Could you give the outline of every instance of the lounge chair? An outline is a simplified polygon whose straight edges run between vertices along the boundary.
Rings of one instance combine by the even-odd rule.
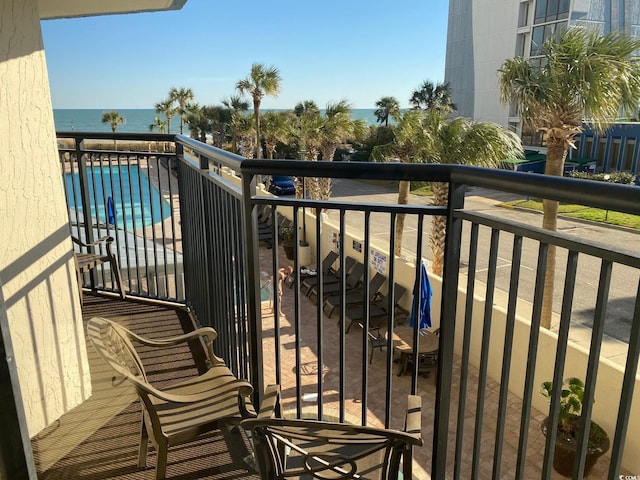
[[[347,292],[360,286],[362,277],[364,274],[365,266],[360,262],[356,262],[350,269],[346,269],[347,273],[344,280],[344,287]],[[339,281],[327,283],[323,282],[323,298],[329,295],[338,293],[342,286],[340,277],[337,273],[336,276]],[[318,285],[311,288],[311,290],[307,296],[315,303],[317,303],[319,290]]]
[[[369,304],[369,311],[370,327],[376,327],[384,325],[389,319],[391,315],[388,309],[389,303],[387,295],[378,294],[377,298]],[[406,291],[406,288],[399,284],[395,284],[394,290],[393,309],[397,320],[406,321],[409,315],[409,311],[400,306],[399,302]],[[346,315],[350,321],[345,331],[348,333],[354,321],[364,323],[365,318],[364,315],[364,305],[346,310]]]
[[[241,427],[251,431],[255,454],[261,479],[266,480],[309,478],[322,478],[349,479],[356,478],[396,480],[400,478],[411,479],[413,447],[422,446],[421,429],[421,397],[408,394],[404,431],[314,420],[292,420],[274,417],[279,410],[279,385],[270,385],[267,389],[257,418],[242,420]]]
[[[273,243],[273,208],[267,205],[261,205],[258,209],[258,223],[257,228],[259,241],[264,242],[268,247],[272,247]],[[282,215],[277,215],[277,222],[278,230],[284,226],[288,226],[292,223],[288,218]]]
[[[345,300],[347,308],[364,303],[367,299],[365,297],[365,287],[360,287],[349,290],[346,294]],[[369,301],[373,301],[386,280],[385,276],[378,272],[369,281]],[[341,307],[342,295],[336,295],[334,294],[325,299],[323,306],[324,311],[331,317],[335,309]]]
[[[133,385],[140,399],[143,412],[141,434],[138,457],[138,468],[145,468],[149,440],[153,443],[157,451],[156,480],[165,479],[168,448],[195,440],[203,434],[219,428],[224,425],[238,425],[243,418],[255,416],[250,400],[253,390],[248,382],[238,380],[220,358],[214,354],[212,345],[217,335],[213,328],[205,327],[177,337],[154,339],[140,337],[117,323],[100,317],[95,317],[89,320],[87,328],[88,337],[93,346],[109,366]],[[208,362],[212,365],[206,372],[198,376],[194,376],[161,390],[149,383],[142,360],[134,346],[135,341],[147,350],[151,347],[160,349],[154,355],[162,355],[163,348],[190,341],[196,341],[207,337]]]
[[[321,270],[322,269],[323,284],[326,285],[339,280],[339,274],[340,268],[334,270],[332,266],[339,257],[339,256],[336,252],[330,251],[322,262]],[[302,281],[301,286],[301,294],[308,296],[311,291],[311,289],[317,285],[320,277],[319,272],[318,275],[313,277],[309,277]],[[345,263],[346,271],[349,271],[351,267],[355,264],[356,260],[351,257],[347,257]]]
[[[81,304],[83,298],[82,291],[84,274],[104,263],[110,263],[110,272],[122,299],[126,298],[125,290],[123,289],[121,276],[117,259],[112,251],[111,245],[115,238],[108,236],[100,238],[90,243],[86,243],[76,237],[72,236],[72,241],[82,249],[82,252],[75,251],[74,253],[76,264],[76,269],[80,299]],[[104,254],[102,251],[102,246],[104,246]]]

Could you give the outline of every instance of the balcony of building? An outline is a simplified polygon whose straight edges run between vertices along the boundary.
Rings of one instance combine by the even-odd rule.
[[[118,299],[110,268],[96,269],[84,278],[85,287],[98,292],[84,294],[83,319],[100,316],[122,321],[140,333],[163,336],[209,324],[219,333],[214,349],[238,377],[248,379],[254,387],[256,405],[267,384],[281,384],[286,415],[328,418],[383,427],[402,428],[403,401],[410,392],[422,396],[424,446],[413,452],[416,478],[559,478],[552,468],[553,447],[540,430],[545,417],[558,414],[539,393],[541,382],[573,376],[586,380],[583,418],[596,420],[609,433],[612,448],[597,463],[589,478],[601,478],[638,471],[640,412],[635,394],[640,336],[638,285],[639,253],[604,234],[599,242],[567,231],[549,232],[497,209],[471,207],[468,197],[480,188],[494,193],[554,199],[636,214],[640,213],[640,192],[634,188],[519,173],[452,166],[247,160],[181,136],[58,133],[61,168],[65,181],[71,233],[88,241],[107,235],[113,236],[127,300]],[[88,345],[94,394],[89,400],[31,439],[39,478],[153,478],[152,469],[137,471],[136,462],[141,407],[126,386],[113,386]],[[435,181],[449,183],[449,205],[436,207],[423,204],[398,205],[366,194],[323,201],[270,196],[258,182],[270,174],[344,181]],[[426,374],[414,363],[400,376],[392,332],[407,323],[422,261],[431,266],[429,234],[435,216],[446,220],[444,275],[429,273],[433,290],[431,330],[439,328],[438,364]],[[317,267],[331,250],[339,256],[333,268],[345,267],[348,256],[367,266],[360,281],[366,286],[377,272],[385,276],[386,318],[373,317],[368,303],[359,322],[340,309],[331,314],[303,293],[299,267]],[[170,450],[167,478],[252,478],[243,459],[250,446],[241,432],[216,432],[193,444]],[[550,249],[556,249],[555,311],[551,330],[540,328],[545,271]],[[169,382],[175,372],[197,365],[200,356],[188,351],[165,356],[152,367],[158,382]],[[279,224],[286,218],[303,244],[289,261],[280,247]],[[293,265],[296,281],[285,284],[281,302],[269,280],[281,267]],[[401,217],[405,223],[401,255],[394,255],[397,240],[391,233]],[[366,332],[375,325],[388,341],[375,351]],[[612,334],[613,312],[627,321],[627,332]],[[343,272],[337,293],[346,297],[348,285]],[[406,289],[394,309],[394,291]]]

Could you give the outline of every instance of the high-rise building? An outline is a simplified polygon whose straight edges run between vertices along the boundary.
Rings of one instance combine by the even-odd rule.
[[[449,82],[454,102],[457,106],[459,115],[477,120],[492,121],[518,131],[520,122],[516,112],[500,102],[497,71],[506,59],[521,56],[530,57],[534,63],[544,41],[557,31],[574,25],[593,28],[605,33],[615,30],[624,30],[633,36],[640,37],[640,0],[450,0],[445,69],[445,81]]]

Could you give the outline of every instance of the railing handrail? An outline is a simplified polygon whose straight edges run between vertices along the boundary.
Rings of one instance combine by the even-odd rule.
[[[248,159],[241,162],[240,169],[243,174],[272,174],[371,180],[443,181],[498,190],[506,192],[527,195],[536,192],[536,196],[550,199],[640,215],[640,188],[634,186],[615,184],[606,182],[577,179],[462,165],[353,162],[313,162],[301,160],[274,160]]]

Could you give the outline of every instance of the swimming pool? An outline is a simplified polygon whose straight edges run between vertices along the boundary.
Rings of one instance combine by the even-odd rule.
[[[116,228],[125,228],[129,230],[150,226],[169,217],[171,213],[170,205],[160,194],[157,188],[149,182],[148,176],[136,165],[129,166],[114,166],[92,167],[87,170],[89,189],[91,216],[101,222],[109,224],[110,216],[107,206],[110,198],[112,198],[115,212],[111,219]],[[65,173],[65,186],[68,193],[69,206],[82,214],[83,209],[80,201],[76,202],[75,195],[80,195],[79,173]]]

